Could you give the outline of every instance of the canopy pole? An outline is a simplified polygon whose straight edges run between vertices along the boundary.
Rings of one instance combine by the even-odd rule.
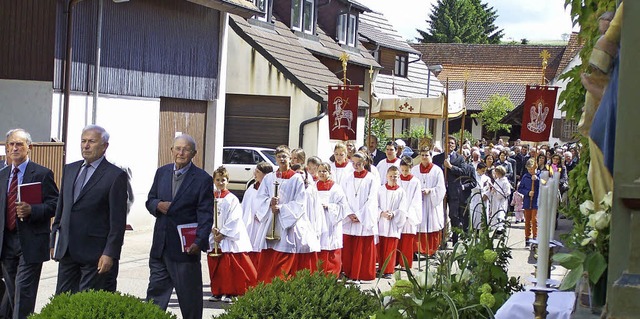
[[[367,132],[368,132],[365,144],[368,148],[371,139],[372,131],[371,133],[372,121],[372,101],[373,87],[374,89],[372,77],[373,79],[373,67],[371,64],[369,72],[370,82],[369,100],[368,119],[368,128]],[[369,150],[369,153],[371,153],[375,150]]]
[[[449,81],[447,76],[446,81],[446,87],[445,91],[446,93],[444,101],[444,108],[443,112],[445,131],[443,134],[446,138],[443,140],[444,146],[444,161],[448,158],[450,152],[448,142],[449,118],[448,106],[449,94]],[[442,249],[446,248],[447,244],[447,240],[446,235],[449,232],[447,220],[448,216],[448,208],[447,204],[448,200],[446,193],[443,200],[443,201],[444,227],[442,234],[442,238],[440,248]],[[448,169],[443,164],[444,179],[446,184],[447,179],[447,175]]]

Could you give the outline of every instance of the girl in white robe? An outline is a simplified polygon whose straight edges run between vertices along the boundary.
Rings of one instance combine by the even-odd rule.
[[[266,162],[258,163],[254,172],[254,176],[255,182],[246,189],[242,200],[243,220],[247,228],[247,232],[249,236],[249,239],[252,244],[252,249],[249,256],[256,267],[258,266],[259,254],[262,249],[259,245],[253,246],[254,243],[261,243],[263,239],[257,240],[260,223],[256,216],[256,212],[253,208],[253,203],[258,191],[260,185],[265,175],[273,171],[272,165]]]
[[[469,209],[470,211],[470,221],[471,229],[481,229],[483,224],[483,214],[487,215],[485,212],[489,210],[486,204],[485,198],[488,199],[488,195],[490,179],[486,174],[487,165],[483,162],[479,162],[476,167],[476,177],[477,185],[471,190],[470,205]],[[485,220],[484,223],[488,223],[488,220]]]
[[[348,176],[352,175],[354,168],[351,163],[347,157],[347,149],[346,145],[341,142],[337,142],[334,148],[334,161],[331,162],[331,173],[333,180],[344,188],[344,184],[345,180]]]
[[[496,230],[496,232],[501,233],[504,231],[504,222],[509,201],[508,201],[511,190],[511,185],[506,175],[506,171],[503,166],[499,166],[494,169],[494,177],[495,181],[491,184],[490,193],[490,206],[491,228]]]
[[[412,159],[409,157],[403,157],[400,166],[400,172],[401,172],[399,185],[403,188],[407,196],[406,207],[406,213],[404,225],[401,232],[401,236],[398,245],[398,249],[401,254],[397,254],[396,264],[404,268],[406,267],[411,268],[413,260],[413,255],[416,250],[416,243],[418,226],[422,220],[422,198],[420,180],[415,176],[411,174],[411,169]],[[407,264],[405,265],[402,255],[406,258]]]

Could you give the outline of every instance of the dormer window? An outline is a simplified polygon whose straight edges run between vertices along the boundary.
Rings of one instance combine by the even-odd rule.
[[[407,77],[408,56],[406,55],[396,55],[395,60],[394,76],[404,77]]]
[[[357,25],[357,16],[350,14],[346,13],[338,16],[337,31],[337,38],[339,43],[354,47],[356,43]]]
[[[315,16],[315,0],[292,0],[292,4],[291,8],[292,12],[291,17],[291,28],[294,30],[310,34],[314,34]]]
[[[254,0],[254,3],[258,9],[265,13],[261,16],[256,15],[255,18],[262,21],[269,22],[271,21],[272,9],[272,1],[274,0]]]

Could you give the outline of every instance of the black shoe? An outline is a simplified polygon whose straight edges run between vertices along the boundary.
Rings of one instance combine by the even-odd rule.
[[[525,242],[525,248],[526,248],[530,247],[531,243],[530,243],[528,238]]]
[[[384,279],[392,279],[392,274],[385,274],[381,277]]]
[[[498,229],[500,230],[496,230],[495,233],[495,234],[499,235],[503,235],[504,234],[504,230],[502,229]]]

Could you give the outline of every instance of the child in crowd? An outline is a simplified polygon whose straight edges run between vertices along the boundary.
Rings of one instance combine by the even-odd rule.
[[[393,141],[389,141],[385,147],[386,159],[381,161],[376,165],[376,169],[377,169],[380,175],[380,184],[383,185],[386,183],[386,176],[388,168],[392,166],[399,168],[400,164],[400,160],[397,156],[397,152],[398,148],[397,144]]]
[[[307,160],[306,167],[308,173],[311,177],[314,182],[318,182],[318,169],[320,164],[322,164],[322,160],[320,158],[316,156],[312,156]]]
[[[418,178],[411,174],[412,160],[409,156],[402,156],[400,166],[400,179],[399,183],[401,188],[403,188],[407,196],[406,206],[406,219],[401,231],[401,236],[398,245],[399,254],[397,254],[396,265],[405,268],[412,268],[413,256],[415,249],[415,245],[417,238],[417,230],[422,218],[422,198],[420,182]],[[402,255],[406,258],[408,264],[405,264]]]
[[[365,168],[367,154],[357,152],[352,156],[352,161],[355,171],[345,178],[343,189],[347,198],[349,206],[345,212],[346,217],[343,221],[343,248],[342,255],[343,271],[349,280],[372,280],[376,278],[375,269],[376,258],[375,251],[375,238],[378,234],[378,207],[377,198],[379,185],[371,174]]]
[[[524,195],[516,191],[513,194],[511,205],[514,207],[515,221],[514,223],[517,224],[523,222],[524,222],[523,201]],[[521,183],[518,183],[518,189],[520,184]]]
[[[242,202],[243,218],[252,247],[252,251],[248,254],[256,268],[258,264],[259,254],[262,249],[260,244],[264,242],[264,238],[257,239],[258,235],[259,225],[260,223],[255,212],[252,207],[255,197],[265,175],[273,172],[273,168],[271,164],[263,161],[257,164],[254,173],[254,181],[245,191]]]
[[[476,174],[475,178],[477,182],[476,186],[471,190],[470,205],[470,220],[472,229],[480,229],[483,227],[483,223],[488,223],[488,219],[483,221],[483,208],[489,210],[484,200],[488,198],[487,194],[489,189],[488,185],[491,182],[489,178],[486,174],[487,167],[484,162],[478,162],[475,170]]]
[[[407,205],[405,192],[398,184],[400,176],[399,168],[395,166],[391,166],[387,169],[385,185],[379,188],[377,199],[378,199],[378,227],[379,241],[377,245],[377,261],[380,274],[385,278],[390,278],[394,271],[396,258],[396,252],[402,229],[406,220],[406,211]]]
[[[490,221],[491,228],[501,235],[504,231],[504,221],[506,216],[506,212],[508,208],[508,199],[511,192],[511,186],[507,176],[506,170],[503,166],[499,165],[495,167],[493,172],[494,176],[494,181],[490,187]]]
[[[232,296],[243,295],[248,288],[256,284],[257,272],[248,254],[251,250],[251,246],[245,225],[242,218],[242,209],[238,198],[227,189],[229,175],[225,167],[219,167],[213,174],[215,188],[214,195],[217,204],[216,211],[212,212],[217,215],[217,221],[210,235],[210,246],[211,251],[207,258],[212,294],[211,301],[232,302]]]
[[[344,182],[345,178],[351,175],[354,169],[347,157],[347,148],[345,144],[341,142],[337,142],[334,148],[334,160],[331,164],[331,174],[335,182],[342,186],[344,190]]]
[[[537,238],[537,205],[539,190],[539,183],[540,181],[538,173],[536,173],[536,164],[533,159],[529,159],[525,166],[527,171],[523,175],[518,190],[518,192],[524,195],[523,203],[525,222],[525,246],[529,248],[531,238]]]
[[[346,216],[345,214],[349,206],[345,195],[341,187],[332,180],[330,175],[331,167],[329,163],[321,163],[318,167],[318,181],[311,188],[311,192],[312,204],[309,209],[309,216],[315,215],[320,217],[313,226],[320,239],[320,246],[321,250],[318,254],[318,259],[322,262],[321,269],[325,272],[339,276],[342,266],[342,259],[343,237],[342,222]]]

